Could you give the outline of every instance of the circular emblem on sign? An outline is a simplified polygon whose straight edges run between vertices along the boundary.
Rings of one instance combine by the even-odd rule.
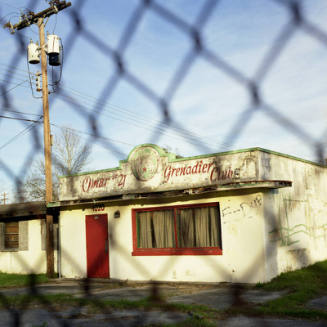
[[[131,166],[132,171],[135,177],[139,180],[143,181],[147,181],[151,179],[157,172],[159,165],[159,161],[160,157],[157,151],[153,148],[148,146],[149,147],[143,147],[136,149],[131,155],[129,159]]]

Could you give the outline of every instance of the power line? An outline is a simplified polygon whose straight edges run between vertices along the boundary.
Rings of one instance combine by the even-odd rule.
[[[0,68],[2,71],[11,72],[15,73],[16,74],[24,75],[25,78],[28,73],[28,71],[25,71],[21,69],[16,68],[18,67],[14,67],[7,65],[9,66],[0,63]]]
[[[34,120],[32,120],[24,118],[12,117],[1,115],[0,114],[0,118],[2,118],[14,120],[25,121],[30,122],[37,123],[40,121]]]
[[[28,81],[29,80],[24,80],[26,81],[21,82],[13,87],[9,89],[4,91],[4,92],[0,94],[0,96],[4,96],[3,95],[8,93],[21,85]]]
[[[24,80],[16,78],[15,76],[14,79],[8,80],[10,79],[5,79],[1,78],[0,81],[3,83],[7,83],[9,84],[14,82],[19,83],[19,82],[23,82]]]
[[[104,115],[109,116],[117,120],[119,120],[128,124],[131,124],[139,128],[144,128],[144,122],[137,118],[138,117],[137,115],[122,107],[116,105],[110,104],[106,104],[105,108],[111,107],[114,109],[124,113],[130,116],[126,118],[130,120],[128,121],[125,120],[120,117],[119,118],[115,117],[113,113],[111,112]],[[169,136],[171,136],[167,130],[170,126],[164,124],[167,128],[162,127],[155,126],[153,122],[151,125],[147,124],[147,129],[152,131],[156,129]],[[184,135],[177,134],[180,138],[188,141],[194,144],[194,140]],[[86,95],[85,95],[76,90],[69,88],[80,96],[86,98],[91,98],[95,99],[96,98]],[[17,87],[27,81],[28,80],[26,80],[11,89],[7,90],[7,92],[6,93]],[[65,97],[70,101],[69,97],[62,95]],[[157,121],[158,125],[161,122]],[[84,103],[86,103],[85,100]],[[179,132],[178,129],[177,132]]]
[[[205,144],[212,148],[216,148],[217,144],[207,142],[202,140],[202,137],[195,132],[184,131],[177,127],[158,120],[150,123],[149,120],[146,124],[145,122],[148,118],[144,116],[144,120],[140,120],[140,115],[134,113],[130,110],[116,104],[108,103],[98,103],[108,109],[111,108],[116,110],[114,111],[118,111],[124,115],[126,119],[124,119],[120,116],[116,117],[114,112],[107,110],[108,113],[103,113],[104,115],[123,122],[127,124],[132,125],[138,128],[146,129],[152,132],[156,130],[169,137],[177,136],[181,139],[185,141],[189,142],[194,145],[200,145]],[[91,96],[69,87],[64,88],[71,91],[80,97],[85,99],[84,104],[88,101],[87,107],[90,104],[94,104],[98,99],[92,96]],[[62,94],[62,96],[72,102],[70,98]],[[228,147],[228,144],[223,143],[222,146],[224,147]],[[167,131],[171,128],[171,132]],[[174,136],[170,133],[173,132]]]
[[[57,128],[61,128],[60,129],[64,128],[70,130],[79,134],[82,134],[94,137],[97,139],[102,139],[110,141],[110,142],[119,143],[130,146],[134,146],[136,145],[132,144],[122,141],[106,137],[97,135],[90,133],[78,130],[73,128],[61,126],[54,123],[51,123],[51,125]]]
[[[144,123],[141,125],[137,123],[142,121],[139,120],[135,118],[137,117],[132,117],[132,121],[130,122],[123,119],[119,118],[116,117],[111,114],[111,115],[113,119],[120,120],[128,124],[131,124],[139,128],[144,128]],[[151,125],[147,125],[147,129],[156,130],[156,129],[160,131],[164,134],[168,134],[168,136],[172,136],[167,133],[167,129],[165,128]],[[0,116],[1,118],[5,118],[9,119],[26,121],[35,123],[39,122],[34,120],[22,118],[17,118],[4,116]],[[191,137],[184,135],[177,134],[180,138],[186,140],[191,143],[195,145],[194,138],[196,136]],[[14,89],[24,83],[28,81],[26,80],[25,80],[12,88],[3,93],[2,95]],[[108,138],[105,138],[105,139],[124,144],[128,145],[132,145],[125,142],[122,142]],[[133,114],[127,110],[123,108],[117,106],[117,108],[121,109],[130,114],[133,116]],[[40,115],[18,112],[18,111],[15,113],[19,113],[33,115],[39,116]],[[84,95],[80,93],[80,95],[82,95],[85,97],[92,97]],[[91,136],[95,136],[96,135],[84,133]],[[110,116],[110,114],[107,114],[107,116]],[[83,132],[79,131],[79,133],[83,133]],[[197,141],[196,144],[200,144]],[[77,93],[78,91],[73,90]],[[169,126],[166,125],[168,129]]]
[[[182,139],[192,143],[196,145],[202,142],[210,147],[215,147],[218,145],[213,143],[208,143],[207,141],[203,141],[193,142],[197,139],[201,140],[201,137],[195,132],[188,132],[189,136],[185,136],[185,131],[181,131],[180,129],[175,126],[169,125],[163,122],[157,120],[150,123],[148,122],[146,125],[148,130],[155,131],[153,130],[158,130],[168,136],[172,136],[167,130],[168,127]],[[134,126],[140,128],[144,128],[145,121],[148,119],[145,115],[144,120],[140,120],[140,113],[136,114],[130,110],[126,108],[116,104],[110,103],[99,103],[100,105],[104,105],[104,108],[112,108],[126,116],[127,115],[128,122],[120,117],[116,118],[111,110],[109,114],[113,118]],[[93,104],[93,100],[96,103],[98,99],[96,97],[88,95],[70,87],[65,86],[65,89],[69,90]],[[230,146],[227,144],[222,144],[222,146],[226,147]],[[62,95],[68,99],[69,97]],[[19,69],[23,72],[25,70]],[[158,127],[159,124],[162,127]]]
[[[20,132],[13,137],[4,144],[1,147],[0,145],[0,150],[1,150],[13,142],[19,137],[25,134],[29,131],[36,126],[35,123],[31,123],[30,125],[25,128]]]
[[[0,145],[0,150],[1,150],[15,141],[18,137],[22,136],[28,132],[37,125],[34,124],[40,123],[42,122],[40,118],[40,120],[34,120],[22,119],[10,117],[5,117],[0,115],[1,118],[6,118],[11,119],[22,120],[27,121],[32,123],[5,143],[1,146]],[[108,140],[108,141],[116,143],[119,143],[130,146],[135,146],[135,144],[132,144],[118,140],[97,135],[91,133],[85,132],[72,128],[70,128],[55,124],[56,123],[51,123],[51,125],[55,127],[60,129],[65,128],[73,131],[79,134],[82,134],[94,137],[98,139]]]
[[[44,117],[43,116],[42,114],[40,115],[41,114],[36,114],[19,111],[13,110],[6,110],[10,113],[16,113],[26,115],[36,116],[40,118]]]
[[[49,124],[58,128],[65,128],[73,131],[77,133],[95,137],[99,139],[105,139],[109,141],[120,143],[133,146],[134,145],[126,142],[120,141],[106,137],[93,134],[92,133],[84,132],[74,128],[66,127],[61,126],[54,123]],[[42,120],[37,120],[22,118],[15,117],[11,117],[0,115],[0,118],[3,118],[15,120],[19,120],[26,121],[34,123],[40,123],[41,121]]]
[[[10,117],[2,115],[0,115],[0,118],[10,119],[15,120],[31,122],[33,123],[30,125],[22,131],[17,134],[7,142],[0,147],[0,151],[1,150],[5,147],[11,143],[17,138],[25,134],[31,129],[35,127],[34,125],[37,123],[41,123],[41,117],[40,116],[40,120],[34,120],[22,118],[14,117]],[[60,129],[65,128],[73,131],[79,134],[82,134],[94,137],[98,139],[102,139],[107,140],[112,142],[124,144],[125,145],[134,146],[136,145],[132,144],[118,140],[102,136],[97,135],[79,130],[78,129],[70,128],[55,124],[56,123],[51,123],[51,125],[55,127]]]
[[[200,137],[196,135],[192,135],[192,133],[185,134],[185,132],[180,130],[174,126],[169,125],[165,123],[161,123],[160,121],[157,121],[157,125],[153,124],[148,124],[138,118],[141,116],[132,113],[125,109],[122,110],[127,113],[132,117],[124,117],[128,119],[126,120],[121,117],[117,117],[111,112],[107,113],[105,112],[101,113],[105,116],[115,119],[144,130],[145,129],[152,131],[158,131],[170,137],[174,137],[176,136],[183,140],[188,142],[194,145],[201,145],[204,143],[210,147],[214,147],[217,145],[210,144],[204,141],[197,141]],[[68,96],[62,94],[60,95],[64,97],[73,104],[77,104],[74,99]],[[118,109],[121,107],[114,107],[113,105],[103,104],[104,108],[112,107],[118,111],[123,111]],[[175,135],[173,136],[169,133],[168,128],[170,128]],[[89,104],[84,100],[79,102],[86,103],[87,108],[89,108]],[[163,126],[157,126],[161,124]],[[99,103],[100,105],[103,103]]]
[[[27,74],[19,71],[14,70],[14,69],[3,67],[0,66],[0,69],[2,77],[8,79],[8,80],[12,78],[18,79],[16,78],[25,79],[27,78]]]
[[[167,135],[171,136],[167,130],[167,128],[171,128],[175,134],[176,133],[181,138],[196,145],[200,144],[201,142],[208,145],[210,147],[216,147],[218,144],[210,143],[203,141],[194,142],[195,138],[201,140],[201,137],[195,132],[191,132],[193,133],[187,131],[188,136],[185,135],[185,131],[180,130],[178,127],[170,125],[164,122],[158,120],[151,123],[147,123],[146,126],[152,130],[158,130]],[[124,114],[131,116],[126,118],[132,120],[132,125],[139,127],[144,128],[144,121],[148,118],[144,116],[144,120],[140,120],[140,115],[133,112],[128,109],[118,105],[110,103],[98,103],[104,105],[104,108],[112,108]],[[87,95],[81,92],[69,87],[64,87],[67,89],[78,95],[83,98],[93,99],[96,103],[97,98]],[[121,117],[117,118],[113,116],[115,114],[112,112],[110,112],[111,117],[117,120],[122,121],[126,123],[126,120],[123,120]],[[227,147],[230,145],[223,143],[222,146]],[[160,124],[163,126],[158,128],[158,124]],[[136,126],[135,122],[141,123]]]
[[[0,86],[4,86],[4,83],[8,84],[7,88],[8,87],[11,85],[17,86],[15,85],[18,85],[16,84],[24,81],[20,80],[16,80],[11,82],[16,82],[11,84],[10,85],[10,81],[6,80],[0,79]],[[27,87],[29,86],[23,85],[25,83],[21,83],[23,84],[19,86],[25,88],[29,88]],[[2,95],[1,93],[0,96]],[[5,92],[4,94],[6,94]]]
[[[5,63],[0,63],[0,66],[3,66],[8,69],[8,70],[17,72],[17,71],[21,72],[28,73],[28,71],[20,68],[17,68],[16,66],[4,64]]]

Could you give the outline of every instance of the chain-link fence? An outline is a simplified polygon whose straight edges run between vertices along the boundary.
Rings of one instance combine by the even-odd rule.
[[[70,8],[59,14],[64,20],[60,29],[65,30],[63,80],[56,87],[55,93],[50,95],[50,108],[56,108],[55,118],[51,120],[52,128],[65,122],[66,111],[58,113],[60,107],[74,113],[73,117],[84,129],[79,131],[86,137],[85,143],[95,157],[100,150],[104,158],[125,159],[132,146],[137,145],[132,140],[141,130],[146,136],[146,143],[160,144],[167,142],[166,135],[172,133],[173,146],[191,146],[199,154],[216,152],[237,147],[247,128],[258,128],[251,141],[265,134],[282,142],[274,130],[290,135],[294,143],[304,145],[315,155],[316,161],[323,163],[325,159],[325,132],[317,137],[317,132],[306,120],[315,116],[315,108],[307,115],[293,107],[288,111],[278,107],[278,101],[271,101],[266,85],[270,77],[285,76],[277,69],[293,65],[292,61],[279,65],[288,47],[299,42],[305,42],[299,46],[319,48],[312,57],[305,59],[308,66],[324,60],[323,56],[327,43],[327,32],[312,17],[309,1],[265,0],[251,22],[263,40],[264,34],[256,20],[276,22],[274,9],[281,16],[280,25],[274,27],[260,56],[256,56],[252,68],[247,70],[233,53],[244,50],[247,41],[256,50],[257,43],[252,39],[239,39],[232,33],[241,33],[243,25],[239,24],[237,29],[224,30],[223,16],[235,10],[234,20],[239,15],[247,16],[247,6],[240,1],[228,7],[224,1],[212,0],[198,2],[192,13],[175,10],[173,5],[160,1],[142,0],[125,3],[124,23],[120,27],[116,39],[112,39],[106,23],[106,13],[92,12],[89,6],[84,12],[87,0],[74,1]],[[9,117],[19,121],[24,129],[0,146],[2,153],[0,164],[1,174],[14,184],[19,200],[23,200],[21,190],[35,159],[43,155],[42,110],[37,111],[34,118],[27,118],[22,109],[25,105],[15,99],[14,89],[24,83],[23,76],[18,64],[26,60],[27,37],[24,33],[17,32],[12,37],[15,52],[1,68],[1,124],[4,131]],[[200,77],[195,89],[213,102],[226,93],[228,98],[227,104],[234,102],[240,103],[237,111],[228,122],[220,110],[229,111],[229,108],[217,108],[213,111],[204,112],[205,119],[210,120],[210,127],[223,125],[224,135],[217,133],[211,142],[194,132],[194,126],[202,123],[202,117],[193,108],[189,109],[189,118],[184,118],[186,110],[179,114],[175,99],[180,92],[185,98],[195,96],[184,91],[194,70],[200,74],[202,70],[195,69],[199,62],[212,74],[216,73],[221,75],[222,84],[209,88],[208,92],[203,92]],[[171,74],[164,75],[165,82],[160,81],[160,75],[157,70],[160,65],[153,69],[154,77],[149,75],[152,69],[151,63],[161,61],[160,57],[148,57],[149,66],[138,69],[127,58],[131,58],[130,48],[136,46],[143,48],[140,55],[147,56],[146,48],[154,49],[160,40],[151,39],[145,30],[152,27],[150,17],[164,22],[166,30],[161,32],[171,34],[171,43],[185,43],[184,51],[175,54],[177,58],[169,68]],[[34,275],[31,275],[30,294],[38,299],[38,303],[50,313],[59,326],[71,326],[76,323],[59,315],[57,305],[34,286]],[[23,326],[22,318],[30,309],[32,298],[27,297],[17,308],[8,296],[1,294],[1,302],[11,318],[13,326]],[[30,146],[20,154],[15,153],[15,159],[22,163],[19,169],[13,169],[3,149],[23,135],[29,135]],[[82,296],[70,313],[70,317],[81,315],[84,306],[90,305],[90,291],[93,281],[86,279],[80,282]],[[127,111],[124,107],[111,106],[122,93],[132,102],[139,97],[148,105],[144,113]],[[72,83],[80,84],[81,71],[88,66],[95,71],[95,76],[90,75],[83,83],[82,89],[86,90],[93,84],[99,83],[95,97],[88,97],[83,90],[77,91]],[[322,86],[317,88],[318,94],[309,94],[303,101],[311,101],[322,94],[326,83],[322,64],[321,72],[317,67],[315,77]],[[152,300],[149,310],[162,305],[160,294],[160,284],[152,283],[149,296]],[[91,303],[99,313],[110,314],[116,310],[113,306],[107,306],[100,300],[93,298]],[[243,287],[235,284],[232,289],[235,307],[244,304]],[[18,15],[4,16],[8,12],[0,1],[2,23],[20,18],[14,7],[12,11]],[[231,49],[220,48],[219,41],[232,36],[235,43]],[[121,124],[106,125],[116,109],[120,113]],[[21,265],[38,271],[44,262],[35,262],[36,267],[18,257]],[[290,78],[291,88],[295,88],[307,77],[299,75],[295,78]],[[25,5],[31,12],[44,3],[32,0]],[[3,221],[15,213],[15,206],[10,206],[7,213],[3,212]],[[122,139],[119,135],[125,135],[131,124],[133,133],[130,139]],[[258,259],[246,273],[249,277],[256,272]],[[262,116],[269,118],[273,125],[260,126]],[[114,243],[122,258],[131,256]],[[106,129],[112,129],[118,137],[108,138]],[[146,273],[151,267],[140,265],[135,269]],[[209,256],[204,261],[212,266],[218,265]],[[288,84],[284,79],[279,89],[281,93],[290,91],[282,89]],[[142,326],[142,317],[132,323],[136,326]],[[69,253],[61,248],[61,257],[68,257]],[[303,61],[294,69],[303,70]],[[81,58],[76,59],[76,49],[81,52]],[[229,92],[231,87],[237,88],[239,93]],[[217,40],[218,46],[212,46],[212,39]],[[169,311],[174,309],[167,304],[164,309]],[[58,78],[54,70],[51,81]],[[300,33],[306,41],[297,40]],[[125,93],[117,90],[124,85]],[[36,213],[35,209],[25,209],[29,212]],[[217,266],[216,270],[221,272],[224,268]],[[144,35],[145,41],[137,43]],[[113,2],[107,8],[118,5]],[[93,25],[97,20],[102,22],[98,25]],[[193,118],[195,125],[188,124]],[[321,120],[318,128],[325,125]],[[268,322],[262,321],[263,325],[269,326]],[[98,61],[101,66],[99,75]],[[233,25],[235,21],[225,23]],[[298,91],[292,91],[293,97]],[[111,111],[108,117],[108,105]],[[151,121],[151,117],[160,117]],[[130,125],[126,128],[126,119]],[[38,215],[45,215],[43,210]],[[169,47],[167,39],[164,44]],[[70,78],[65,77],[69,72]]]

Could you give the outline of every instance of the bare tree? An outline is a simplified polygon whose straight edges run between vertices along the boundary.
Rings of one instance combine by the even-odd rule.
[[[58,200],[59,184],[59,177],[65,175],[72,175],[82,171],[87,165],[91,150],[89,146],[83,144],[80,137],[71,128],[62,128],[60,134],[54,137],[52,149],[52,163],[53,185],[53,199]],[[33,164],[31,172],[23,183],[22,190],[19,198],[20,202],[22,199],[30,201],[35,200],[45,200],[45,165],[43,159],[40,159]]]

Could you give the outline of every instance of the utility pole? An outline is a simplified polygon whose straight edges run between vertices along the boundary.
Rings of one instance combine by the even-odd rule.
[[[3,199],[3,205],[7,204],[6,203],[6,200],[8,200],[7,193],[5,192],[2,193]]]
[[[47,60],[45,50],[44,20],[44,18],[38,18],[37,24],[39,28],[39,35],[41,55],[41,63],[42,85],[43,118],[44,126],[44,145],[45,167],[46,198],[46,203],[52,202],[52,169],[50,133],[49,113],[48,90],[47,67]],[[47,270],[47,274],[50,278],[54,276],[54,257],[53,234],[53,215],[46,213],[46,242]]]
[[[42,82],[43,117],[44,125],[44,145],[45,167],[46,197],[46,204],[52,201],[52,179],[51,146],[50,126],[49,117],[48,85],[47,72],[47,60],[45,46],[44,19],[72,5],[71,2],[66,3],[66,1],[53,0],[49,1],[50,7],[38,13],[30,12],[22,16],[20,22],[14,25],[9,22],[3,26],[8,27],[13,34],[16,30],[20,30],[33,24],[37,24],[39,31],[39,35],[41,58]],[[47,209],[46,218],[46,247],[47,269],[47,277],[54,277],[54,255],[53,232],[53,216]]]

